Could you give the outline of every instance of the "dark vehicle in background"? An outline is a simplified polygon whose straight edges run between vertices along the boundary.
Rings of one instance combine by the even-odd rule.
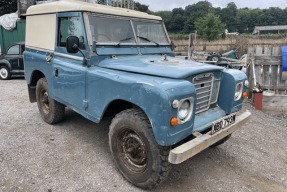
[[[16,43],[10,46],[4,54],[0,56],[0,79],[3,80],[7,80],[11,79],[11,76],[14,75],[19,75],[24,76],[24,71],[23,54],[25,47],[24,42],[18,42],[20,43]]]

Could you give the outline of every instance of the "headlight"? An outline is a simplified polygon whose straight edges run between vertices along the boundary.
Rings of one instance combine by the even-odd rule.
[[[190,110],[190,107],[191,105],[189,100],[185,100],[181,105],[178,111],[178,116],[180,120],[184,120],[188,115]]]
[[[178,119],[180,124],[182,124],[190,120],[192,115],[194,102],[193,103],[193,98],[187,98],[189,99],[184,99],[180,101],[179,100],[178,109],[178,115],[177,113]]]
[[[234,100],[237,101],[241,98],[243,89],[243,83],[241,82],[242,83],[238,83],[236,86]]]
[[[249,86],[249,81],[247,80],[244,81],[244,86],[248,88]]]

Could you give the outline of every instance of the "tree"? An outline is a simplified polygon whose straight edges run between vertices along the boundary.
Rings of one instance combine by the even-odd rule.
[[[199,18],[202,17],[208,13],[208,12],[213,11],[213,9],[212,4],[207,1],[199,1],[198,3],[186,6],[184,12],[185,18],[185,22],[183,28],[183,32],[188,33],[189,33],[195,30],[194,22]]]
[[[214,40],[219,39],[221,34],[223,33],[225,28],[225,24],[223,24],[218,16],[211,12],[209,12],[206,16],[202,17],[201,17],[195,21],[195,27],[198,33],[202,38],[210,41]]]
[[[194,19],[196,19],[200,17],[202,17],[210,11],[212,11],[213,8],[211,3],[207,1],[199,1],[198,3],[186,6],[185,9],[185,15],[186,17],[190,17]]]
[[[138,2],[135,2],[135,10],[143,12],[145,12],[149,13],[150,12],[149,7],[148,5],[142,4]]]
[[[179,14],[177,14],[173,16],[169,26],[171,31],[171,32],[175,32],[177,33],[182,32],[184,26],[184,22],[185,20],[183,16]]]
[[[229,3],[228,3],[226,8],[224,8],[221,10],[221,14],[220,15],[223,22],[226,23],[227,27],[230,32],[234,32],[236,31],[235,26],[235,18],[237,14],[238,11],[237,8],[236,4],[233,2]]]
[[[13,13],[17,11],[17,0],[12,0],[8,1],[8,0],[6,1],[1,1],[0,12],[0,16],[4,15],[5,14]]]
[[[164,21],[167,31],[172,31],[172,28],[171,30],[170,25],[172,17],[172,12],[170,11],[157,11],[159,12],[155,12],[154,14],[161,17]]]
[[[181,8],[176,8],[172,10],[171,19],[168,27],[170,30],[170,32],[176,32],[174,33],[182,32],[184,25],[185,19],[183,15],[184,15],[184,10]]]
[[[238,32],[243,33],[251,33],[256,25],[264,25],[264,21],[266,20],[265,16],[262,11],[263,10],[258,9],[254,9],[244,8],[243,9],[239,9],[237,14],[235,18],[235,22],[236,26]],[[267,24],[270,25],[272,24]]]
[[[211,3],[207,1],[198,1],[200,2],[190,5],[186,6],[185,9],[179,8],[175,8],[171,11],[162,11],[153,13],[163,18],[167,28],[168,32],[181,33],[188,33],[192,32],[196,30],[195,21],[206,16],[208,13],[212,13],[216,15],[220,16],[221,23],[225,23],[227,28],[229,32],[250,33],[253,31],[255,26],[272,25],[287,25],[287,8],[283,9],[276,7],[271,7],[267,9],[260,9],[240,8],[239,10],[234,2],[229,2],[225,8],[216,7],[218,8],[213,7]]]

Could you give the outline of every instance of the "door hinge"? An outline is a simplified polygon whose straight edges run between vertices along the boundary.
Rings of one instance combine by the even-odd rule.
[[[83,108],[86,109],[88,108],[88,101],[87,100],[83,100]]]

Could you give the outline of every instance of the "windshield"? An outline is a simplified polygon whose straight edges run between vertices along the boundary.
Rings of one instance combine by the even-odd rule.
[[[161,22],[140,21],[133,21],[133,25],[135,30],[136,36],[139,43],[140,44],[153,44],[153,42],[159,44],[168,44],[168,42],[163,26]]]
[[[142,45],[151,45],[155,46],[162,45],[167,45],[169,44],[168,40],[162,21],[138,20],[130,18],[109,17],[90,15],[89,20],[92,37],[93,42],[100,45],[102,44],[119,46],[122,45],[133,45],[137,44]]]

